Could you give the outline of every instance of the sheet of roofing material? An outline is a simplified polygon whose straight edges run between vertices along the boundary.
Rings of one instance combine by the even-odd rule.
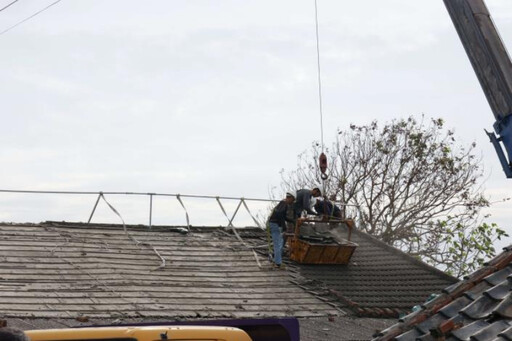
[[[398,340],[402,341],[411,340],[462,340],[491,341],[512,340],[512,247],[506,247],[502,253],[490,261],[487,265],[468,276],[461,281],[443,289],[436,298],[422,305],[421,309],[401,319],[396,324],[377,334],[375,340]]]
[[[73,319],[83,316],[89,318],[130,318],[139,317],[194,318],[288,316],[317,316],[340,315],[341,311],[290,282],[291,277],[287,272],[258,268],[251,250],[245,248],[231,235],[218,228],[193,229],[191,233],[183,234],[173,228],[130,228],[129,232],[141,242],[150,243],[166,258],[166,268],[158,269],[161,260],[151,249],[134,243],[118,225],[46,224],[0,225],[0,309],[4,317],[49,318]]]

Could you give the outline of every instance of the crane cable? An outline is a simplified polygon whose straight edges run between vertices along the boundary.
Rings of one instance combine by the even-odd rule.
[[[324,182],[327,180],[328,176],[326,173],[327,167],[327,158],[324,152],[324,142],[323,119],[322,92],[321,71],[320,57],[319,36],[318,11],[317,0],[314,1],[315,7],[316,45],[317,55],[317,66],[318,84],[319,106],[320,121],[321,143],[321,148],[322,152],[319,157],[319,167],[321,172],[322,186],[325,192],[325,186]]]

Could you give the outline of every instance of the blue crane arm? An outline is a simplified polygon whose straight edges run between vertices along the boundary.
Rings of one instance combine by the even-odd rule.
[[[493,22],[489,12],[483,0],[444,0],[444,2],[485,94],[496,120],[493,126],[496,133],[492,132],[486,132],[495,148],[507,178],[512,178],[512,63],[505,47]]]

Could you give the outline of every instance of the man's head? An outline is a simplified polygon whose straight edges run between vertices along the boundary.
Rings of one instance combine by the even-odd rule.
[[[0,328],[0,340],[5,341],[29,341],[29,339],[25,334],[23,331],[11,328]]]
[[[317,187],[316,187],[312,189],[312,196],[315,197],[320,197],[322,195],[321,190]]]
[[[291,193],[287,192],[286,195],[286,196],[285,200],[287,204],[292,204],[295,200],[295,196]]]

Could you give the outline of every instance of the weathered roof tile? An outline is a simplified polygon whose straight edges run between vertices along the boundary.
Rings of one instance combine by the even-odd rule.
[[[421,331],[420,333],[415,327],[407,332],[402,334],[395,339],[398,341],[413,341],[415,340],[422,335]]]
[[[493,312],[495,308],[499,305],[500,301],[497,301],[487,296],[482,295],[477,299],[461,310],[460,313],[465,315],[473,319],[481,319],[489,317]]]
[[[457,315],[458,315],[460,310],[465,307],[473,301],[468,298],[464,296],[458,298],[449,304],[442,308],[439,312],[448,318],[451,318]]]
[[[509,340],[501,336],[497,336],[496,338],[491,341],[507,341]]]
[[[509,275],[510,275],[512,271],[510,267],[508,266],[484,278],[484,280],[492,286],[495,286],[506,280]]]
[[[449,319],[441,314],[437,314],[415,326],[415,328],[419,330],[422,334],[429,334],[430,330],[437,327],[438,325],[447,320]]]
[[[504,318],[512,319],[512,295],[510,291],[507,295],[496,308],[494,311],[494,313]]]
[[[462,294],[465,296],[471,299],[472,300],[474,300],[481,296],[484,292],[492,288],[492,286],[488,283],[485,281],[481,281],[483,282],[478,283],[471,288]]]
[[[422,341],[433,341],[436,339],[430,334],[424,334],[426,335],[422,335],[422,336],[417,338],[417,340]]]
[[[461,341],[456,338],[452,336],[447,338],[446,337],[445,341]]]
[[[460,281],[458,282],[456,282],[449,286],[443,289],[442,288],[442,293],[449,294],[449,295],[451,294],[467,283]],[[464,289],[465,292],[468,289]]]
[[[499,333],[510,327],[510,322],[505,320],[499,320],[486,327],[482,329],[472,336],[471,335],[471,340],[480,341],[490,341],[497,337]]]
[[[512,341],[512,327],[510,327],[506,329],[499,333],[499,336],[507,340]]]
[[[489,326],[489,323],[483,320],[478,320],[465,326],[452,332],[451,334],[456,338],[461,341],[468,340],[476,333],[486,327]]]
[[[505,280],[493,287],[485,291],[483,294],[488,296],[494,299],[495,300],[503,300],[508,294],[511,288],[511,286],[508,280]]]
[[[444,294],[454,298],[451,303],[442,297],[424,305],[422,310],[414,313],[413,318],[405,319],[400,328],[405,332],[414,330],[422,334],[419,338],[426,338],[427,334],[437,339],[454,340],[473,340],[478,341],[505,340],[512,341],[512,328],[508,328],[512,322],[512,248],[505,248],[504,252],[490,261],[488,265],[468,276],[458,284],[449,286],[443,290]],[[439,322],[438,314],[451,319]],[[395,335],[398,339],[402,335]],[[445,302],[444,306],[437,310]],[[412,331],[411,335],[417,333]]]

